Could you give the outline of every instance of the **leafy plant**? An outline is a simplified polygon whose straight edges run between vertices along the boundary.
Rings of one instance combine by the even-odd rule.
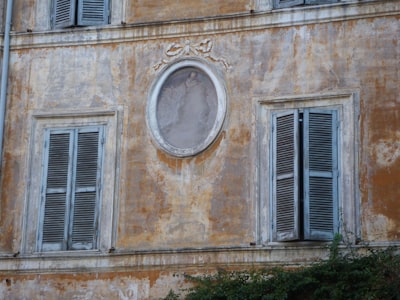
[[[192,282],[193,286],[184,292],[184,296],[173,293],[178,298],[164,298],[164,300],[172,299],[203,300],[217,300],[221,299],[233,300],[258,299],[262,300],[299,299],[375,299],[383,300],[388,299],[400,299],[400,256],[393,247],[383,250],[371,250],[365,255],[356,255],[352,252],[341,253],[339,247],[341,236],[336,236],[330,247],[330,255],[328,260],[319,262],[307,267],[293,269],[277,268],[266,268],[261,270],[241,271],[220,271],[213,275],[193,276],[185,276],[188,280]]]

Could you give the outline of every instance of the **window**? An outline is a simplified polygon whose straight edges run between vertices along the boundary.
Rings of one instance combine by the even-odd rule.
[[[53,28],[61,28],[75,26],[104,25],[109,23],[109,0],[53,0],[52,15],[51,22]]]
[[[272,114],[272,170],[273,232],[274,240],[279,241],[304,240],[329,240],[333,238],[334,233],[338,231],[338,209],[337,188],[338,184],[337,155],[337,110],[314,109],[307,108],[298,110],[291,110]]]
[[[44,151],[45,156],[44,161],[41,203],[40,226],[38,237],[40,251],[63,250],[88,250],[97,248],[97,229],[99,202],[100,202],[103,148],[103,127],[84,127],[68,129],[48,129],[45,136]]]
[[[307,4],[322,4],[335,3],[339,1],[337,0],[274,0],[274,7],[277,8],[283,8],[290,7],[298,5]]]
[[[256,227],[257,240],[259,244],[278,245],[282,244],[294,246],[312,244],[316,242],[331,240],[335,233],[345,234],[354,243],[361,234],[360,230],[358,176],[359,112],[359,100],[357,92],[344,91],[336,93],[322,93],[307,95],[258,98],[257,114],[258,159],[257,168],[257,200],[255,204],[257,220]]]
[[[68,255],[75,256],[99,253],[108,253],[109,249],[114,247],[116,234],[118,209],[118,173],[120,161],[120,134],[122,127],[122,118],[123,108],[116,108],[111,110],[101,111],[92,110],[70,111],[47,110],[43,111],[35,111],[32,116],[31,123],[30,152],[27,171],[28,184],[27,186],[21,252],[27,255],[61,255]]]

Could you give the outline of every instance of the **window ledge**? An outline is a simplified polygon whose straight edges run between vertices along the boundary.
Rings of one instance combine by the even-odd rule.
[[[10,273],[36,273],[45,271],[49,273],[103,272],[121,272],[131,268],[138,270],[164,267],[175,268],[209,268],[220,266],[240,267],[241,266],[248,267],[250,261],[253,266],[262,265],[283,265],[290,266],[302,265],[328,258],[329,254],[329,242],[315,244],[305,244],[289,247],[285,245],[271,243],[267,245],[222,247],[171,249],[135,250],[118,251],[118,249],[113,253],[97,251],[76,251],[51,253],[34,253],[30,255],[20,255],[14,258],[12,254],[0,254],[0,270],[3,274]],[[389,247],[400,247],[400,242],[377,242],[364,245],[351,245],[352,249],[363,251],[368,248],[383,249]],[[351,248],[345,244],[338,246],[344,251]]]

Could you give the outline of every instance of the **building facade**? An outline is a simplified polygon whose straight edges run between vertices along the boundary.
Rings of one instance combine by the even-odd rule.
[[[165,1],[109,0],[48,0],[44,1],[0,0],[2,42],[2,72],[5,109],[1,170],[0,222],[0,295],[6,299],[157,299],[188,285],[182,274],[203,274],[219,268],[246,269],[276,264],[291,265],[303,264],[327,257],[327,246],[336,234],[342,234],[345,244],[356,248],[397,246],[400,240],[400,78],[400,0],[305,0]]]

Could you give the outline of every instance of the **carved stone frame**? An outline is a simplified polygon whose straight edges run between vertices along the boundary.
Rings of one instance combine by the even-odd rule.
[[[147,116],[148,126],[154,139],[159,147],[166,152],[171,155],[179,157],[184,157],[193,156],[205,150],[215,139],[221,130],[225,117],[227,104],[226,95],[226,91],[221,79],[214,68],[207,63],[200,59],[190,58],[176,61],[165,68],[156,79],[153,84],[148,97]],[[161,131],[159,125],[157,113],[157,107],[164,84],[174,73],[185,68],[189,68],[196,69],[204,75],[207,76],[212,83],[215,89],[217,103],[215,120],[206,138],[196,145],[189,147],[177,147],[168,142]]]

